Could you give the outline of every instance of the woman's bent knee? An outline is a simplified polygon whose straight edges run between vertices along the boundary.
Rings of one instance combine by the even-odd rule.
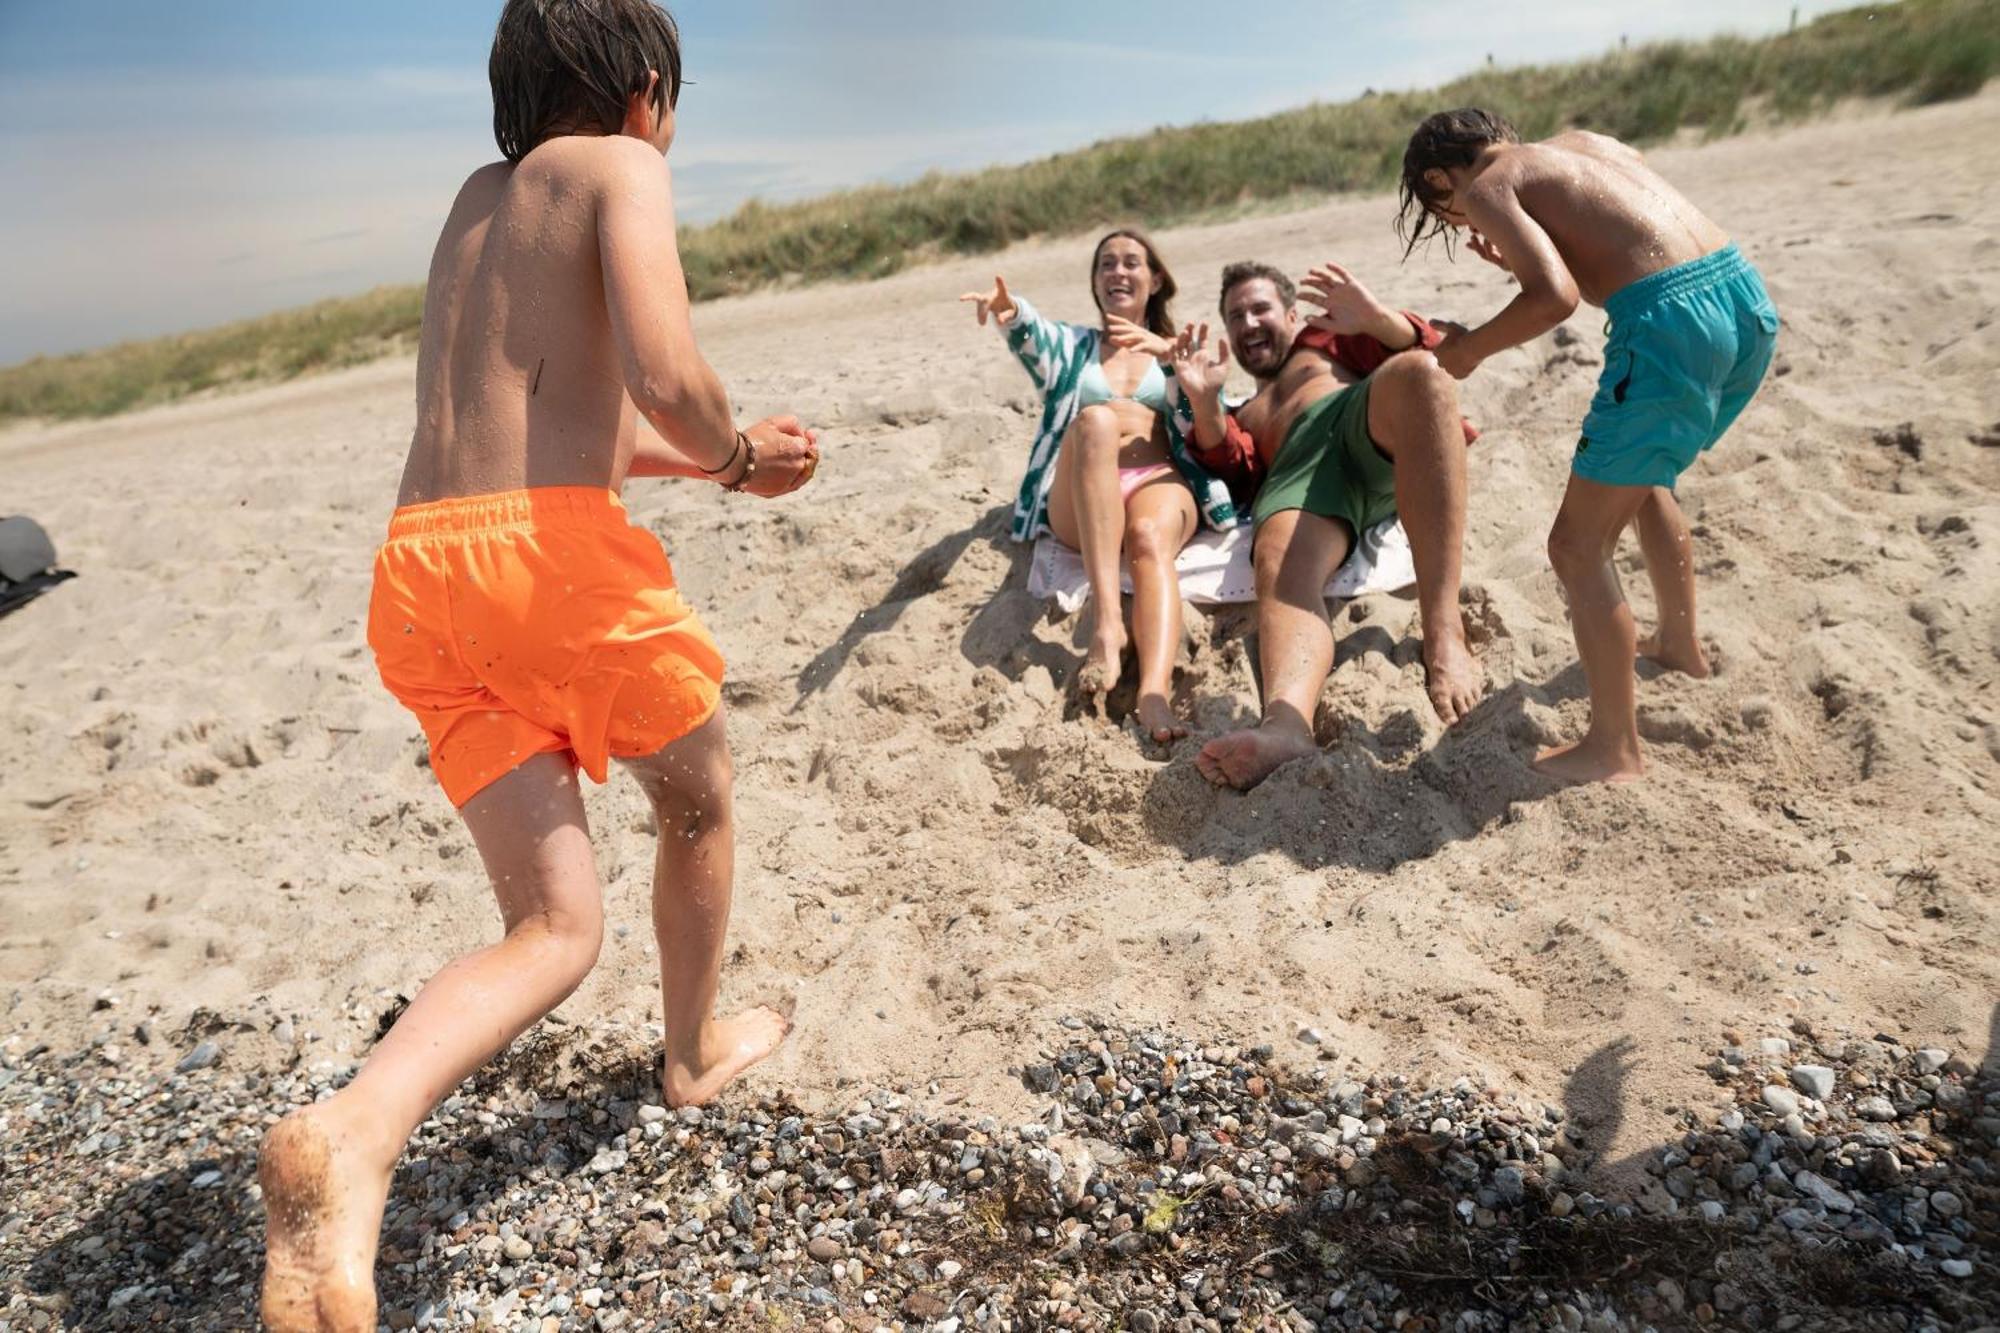
[[[1115,453],[1121,442],[1121,427],[1117,414],[1107,405],[1098,404],[1081,408],[1070,430],[1075,444],[1088,456],[1110,451]]]
[[[1126,528],[1124,545],[1127,556],[1135,564],[1154,564],[1171,565],[1179,552],[1184,525],[1177,516],[1171,519],[1149,518],[1130,522]]]

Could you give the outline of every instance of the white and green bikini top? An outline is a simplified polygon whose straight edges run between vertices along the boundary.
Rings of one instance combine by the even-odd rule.
[[[1081,367],[1077,382],[1078,400],[1080,407],[1106,403],[1123,397],[1158,412],[1167,410],[1167,385],[1164,373],[1156,361],[1150,364],[1136,391],[1129,395],[1115,394],[1110,387],[1100,360],[1092,358]]]

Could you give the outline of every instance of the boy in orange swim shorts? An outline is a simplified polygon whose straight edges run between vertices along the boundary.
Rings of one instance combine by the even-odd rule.
[[[702,1104],[783,1041],[789,1023],[770,1008],[713,1016],[732,886],[731,768],[720,698],[723,658],[679,592],[659,541],[628,522],[618,495],[627,476],[703,477],[733,491],[777,497],[809,481],[818,460],[816,440],[789,416],[735,428],[726,392],[694,344],[666,166],[680,81],[679,37],[669,16],[647,0],[508,0],[490,54],[495,130],[504,161],[476,170],[460,190],[431,260],[417,370],[417,422],[395,513],[377,559],[367,634],[385,685],[415,714],[431,745],[430,766],[471,831],[498,900],[504,936],[449,963],[425,986],[340,1093],[285,1117],[267,1136],[258,1168],[269,1219],[261,1313],[272,1330],[374,1330],[373,1262],[390,1175],[409,1135],[445,1094],[574,990],[597,960],[603,916],[577,769],[603,782],[611,759],[623,761],[654,804],[660,833],[653,892],[665,1028],[664,1101]]]

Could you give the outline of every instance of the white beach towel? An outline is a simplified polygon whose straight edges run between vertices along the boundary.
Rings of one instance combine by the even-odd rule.
[[[1242,525],[1220,532],[1205,527],[1183,549],[1176,562],[1183,599],[1198,604],[1244,603],[1254,601],[1254,572],[1251,556],[1251,527]],[[1327,598],[1401,590],[1414,584],[1414,568],[1408,540],[1399,520],[1391,518],[1369,529],[1326,587]],[[1046,533],[1036,541],[1028,583],[1031,595],[1054,598],[1065,612],[1075,612],[1088,598],[1089,586],[1081,555]],[[1121,562],[1121,586],[1126,593],[1132,590],[1129,566]]]

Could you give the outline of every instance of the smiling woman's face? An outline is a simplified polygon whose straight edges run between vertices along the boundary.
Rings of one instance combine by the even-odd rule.
[[[1097,305],[1101,311],[1144,324],[1146,305],[1155,288],[1155,278],[1145,247],[1135,239],[1123,236],[1114,236],[1101,243],[1093,272],[1093,287]]]

